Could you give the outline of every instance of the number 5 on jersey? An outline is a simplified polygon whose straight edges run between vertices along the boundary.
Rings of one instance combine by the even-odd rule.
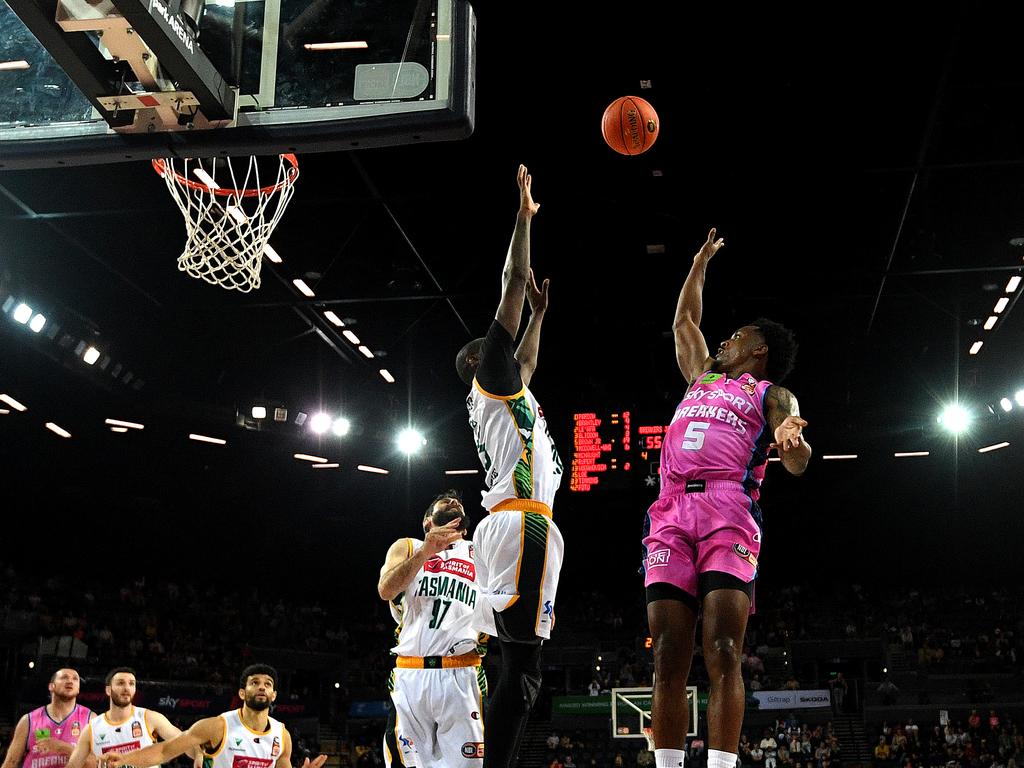
[[[695,422],[688,423],[682,444],[682,449],[687,450],[700,450],[704,444],[705,436],[705,432],[712,425],[708,422]]]

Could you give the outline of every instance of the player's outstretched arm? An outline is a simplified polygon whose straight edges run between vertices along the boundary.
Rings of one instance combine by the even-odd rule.
[[[516,353],[516,359],[520,365],[520,375],[524,386],[528,386],[537,367],[541,327],[548,305],[550,280],[546,278],[538,289],[532,268],[529,273],[529,281],[527,285],[527,299],[531,309],[531,313],[526,330]]]
[[[677,303],[673,326],[677,364],[687,383],[691,382],[704,371],[708,370],[713,363],[700,327],[702,312],[702,295],[707,264],[717,251],[724,246],[724,239],[715,240],[716,230],[712,227],[706,241],[693,259],[693,263],[682,288]]]
[[[513,339],[518,336],[530,267],[530,230],[532,219],[539,209],[539,205],[532,200],[532,179],[525,165],[519,165],[517,180],[520,192],[520,205],[517,214],[515,227],[507,254],[502,275],[502,295],[495,318],[509,333]]]
[[[224,720],[219,717],[201,719],[187,730],[169,741],[161,741],[137,751],[121,754],[111,752],[99,757],[99,768],[118,768],[123,765],[136,766],[152,766],[166,763],[178,756],[207,744],[218,745],[225,735]]]

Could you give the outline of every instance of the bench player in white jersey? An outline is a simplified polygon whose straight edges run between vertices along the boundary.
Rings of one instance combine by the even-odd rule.
[[[708,711],[708,768],[735,768],[745,701],[740,659],[748,616],[752,610],[761,541],[761,511],[757,502],[770,448],[777,448],[783,467],[794,476],[804,473],[811,455],[797,401],[790,391],[779,385],[793,367],[797,348],[792,332],[777,323],[763,318],[737,330],[711,355],[700,327],[706,267],[724,243],[713,228],[694,259],[678,298],[673,326],[677,364],[688,385],[664,438],[661,456],[659,498],[649,509],[645,525],[643,566],[655,662],[652,719],[656,768],[683,768],[688,717],[685,689],[693,655],[697,617],[702,615],[703,657],[710,680]]]
[[[528,387],[537,366],[541,326],[548,304],[548,279],[538,288],[530,266],[530,225],[539,207],[532,198],[532,180],[525,166],[520,166],[517,179],[520,191],[520,205],[502,276],[502,295],[495,317],[485,338],[472,341],[459,352],[455,363],[461,379],[472,388],[467,399],[470,425],[485,473],[483,504],[490,514],[475,529],[477,576],[490,610],[482,612],[482,630],[500,639],[501,673],[490,700],[483,766],[504,768],[514,763],[530,711],[541,686],[540,647],[553,628],[556,590],[563,552],[563,539],[551,516],[553,500],[562,478],[562,464],[550,435],[542,409]],[[513,349],[526,299],[532,308],[529,322],[518,348]]]
[[[422,520],[424,540],[403,537],[390,546],[377,587],[381,598],[387,600],[398,626],[393,654],[398,658],[388,683],[394,711],[385,734],[384,749],[387,767],[402,765],[420,768],[481,768],[484,736],[483,698],[486,694],[486,680],[481,663],[486,640],[475,628],[482,599],[477,583],[474,545],[466,538],[467,516],[457,491],[448,490],[433,499]]]
[[[268,665],[254,664],[242,671],[238,694],[243,703],[241,708],[214,717],[201,719],[174,739],[153,744],[138,751],[126,753],[109,752],[100,758],[100,768],[116,768],[120,766],[146,766],[162,764],[197,748],[202,748],[204,768],[291,768],[292,744],[290,734],[280,721],[270,717],[268,710],[277,697],[277,671]],[[326,755],[320,755],[311,762],[307,757],[301,768],[322,768]]]
[[[108,753],[115,752],[124,753],[137,751],[155,743],[158,739],[168,741],[180,735],[181,731],[176,727],[161,713],[135,706],[133,702],[137,686],[136,674],[130,667],[118,667],[107,673],[105,680],[105,691],[109,701],[108,711],[93,718],[86,727],[68,763],[68,768],[83,768],[90,754],[99,758]],[[196,749],[189,753],[193,758],[201,757],[200,750]]]

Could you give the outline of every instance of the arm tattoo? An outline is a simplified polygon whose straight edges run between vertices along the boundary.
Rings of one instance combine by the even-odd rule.
[[[778,385],[771,385],[766,393],[767,416],[772,431],[779,427],[788,415],[799,416],[799,409],[795,396],[787,389]]]

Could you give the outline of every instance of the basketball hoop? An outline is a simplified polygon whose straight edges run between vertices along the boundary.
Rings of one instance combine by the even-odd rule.
[[[295,154],[280,154],[278,158],[275,183],[262,186],[260,164],[256,156],[250,157],[244,171],[233,168],[231,157],[208,160],[167,158],[152,160],[153,168],[164,180],[172,196],[185,218],[187,237],[184,250],[178,259],[178,268],[192,276],[227,289],[247,292],[260,287],[260,271],[264,250],[294,191],[294,183],[300,172]],[[267,160],[263,160],[265,177],[271,172]]]

